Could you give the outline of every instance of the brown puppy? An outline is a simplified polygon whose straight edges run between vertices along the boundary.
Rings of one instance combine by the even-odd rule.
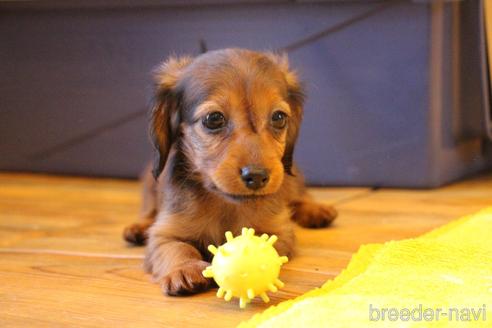
[[[137,244],[145,243],[148,234],[145,266],[168,296],[194,293],[209,287],[211,282],[200,274],[210,259],[206,246],[210,244],[218,245],[224,242],[224,232],[229,230],[238,235],[242,227],[252,227],[259,233],[275,234],[280,238],[275,247],[281,255],[290,255],[293,249],[294,235],[290,218],[306,227],[325,227],[337,216],[335,210],[328,206],[316,203],[307,195],[300,173],[292,163],[294,147],[302,118],[303,104],[303,93],[295,74],[289,69],[286,57],[238,49],[228,49],[206,53],[196,58],[169,59],[158,70],[156,76],[156,102],[152,115],[151,130],[157,154],[153,174],[159,181],[155,184],[149,174],[145,178],[144,220],[125,229],[124,239]]]

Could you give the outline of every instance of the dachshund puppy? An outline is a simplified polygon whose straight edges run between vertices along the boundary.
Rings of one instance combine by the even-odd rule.
[[[219,245],[225,241],[224,233],[229,230],[238,235],[242,227],[253,227],[257,233],[276,234],[279,239],[275,246],[280,255],[292,254],[295,237],[290,219],[305,227],[315,228],[327,226],[337,215],[332,207],[314,202],[306,192],[300,172],[293,163],[293,152],[303,113],[303,92],[295,74],[289,69],[286,57],[240,49],[226,49],[206,53],[195,58],[171,58],[158,68],[156,75],[156,101],[153,109],[150,128],[156,151],[153,176],[158,179],[155,183],[149,171],[144,178],[145,190],[143,220],[125,229],[124,238],[131,243],[140,244],[147,243],[145,268],[161,286],[164,293],[170,295],[181,295],[194,293],[207,289],[212,283],[200,273],[209,265],[210,255],[206,249],[209,244]]]

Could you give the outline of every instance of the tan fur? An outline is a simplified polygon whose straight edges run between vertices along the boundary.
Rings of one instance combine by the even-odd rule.
[[[239,49],[228,49],[205,54],[194,59],[171,59],[162,65],[156,76],[156,104],[153,110],[151,130],[156,149],[154,172],[159,178],[157,183],[149,183],[150,169],[145,178],[143,220],[125,229],[124,238],[135,244],[147,242],[145,266],[167,295],[179,295],[197,292],[208,288],[212,282],[202,276],[201,271],[209,264],[210,256],[206,248],[209,244],[219,245],[224,242],[224,232],[229,230],[238,235],[242,227],[252,227],[259,233],[275,234],[280,238],[275,247],[281,255],[292,255],[295,239],[291,218],[304,227],[324,227],[336,217],[336,211],[330,207],[314,202],[305,191],[301,173],[292,164],[292,155],[302,117],[303,94],[295,74],[289,69],[286,57],[260,53]],[[269,182],[257,191],[247,188],[241,179],[240,169],[248,165],[258,165],[269,171]],[[214,111],[220,111],[227,117],[228,127],[219,133],[211,133],[201,125],[201,118]],[[272,112],[280,109],[289,116],[285,130],[272,129],[271,123]]]

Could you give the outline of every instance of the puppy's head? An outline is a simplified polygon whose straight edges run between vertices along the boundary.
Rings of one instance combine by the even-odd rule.
[[[303,93],[295,75],[289,68],[286,57],[237,49],[227,49],[207,53],[196,58],[170,59],[159,68],[156,75],[157,89],[157,100],[153,110],[151,130],[156,150],[154,176],[158,176],[164,167],[171,148],[175,147],[177,152],[183,155],[190,174],[198,178],[205,188],[230,199],[241,200],[275,193],[281,186],[285,174],[291,174],[294,147],[302,117]]]

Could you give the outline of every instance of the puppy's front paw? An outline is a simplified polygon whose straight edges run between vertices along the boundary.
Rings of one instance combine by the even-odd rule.
[[[160,282],[161,288],[164,293],[171,296],[177,296],[194,294],[208,289],[212,285],[212,281],[206,278],[202,275],[202,271],[211,264],[204,261],[190,261],[178,267],[167,275],[162,278]]]
[[[149,227],[150,226],[146,224],[136,223],[126,227],[125,228],[123,232],[123,238],[128,242],[135,245],[145,245],[147,238],[147,231]]]
[[[328,226],[337,216],[337,212],[332,206],[321,204],[314,202],[300,202],[295,204],[294,209],[293,216],[293,220],[303,227],[310,228],[322,228]]]

